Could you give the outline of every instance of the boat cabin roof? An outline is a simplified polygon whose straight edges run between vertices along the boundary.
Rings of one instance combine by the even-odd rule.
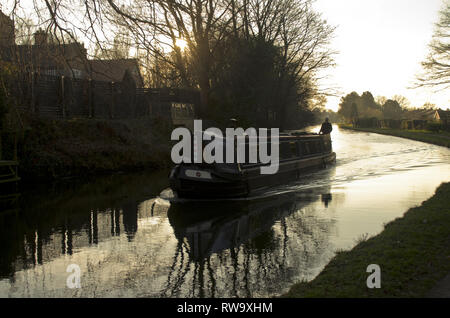
[[[300,140],[313,139],[319,139],[324,137],[324,135],[320,135],[316,133],[296,132],[292,133],[280,133],[279,136],[279,141],[281,142],[286,141],[284,142]],[[213,133],[209,131],[202,131],[202,135],[207,135],[214,138],[226,140],[227,138],[226,136]],[[270,135],[269,138],[267,139],[270,139]]]

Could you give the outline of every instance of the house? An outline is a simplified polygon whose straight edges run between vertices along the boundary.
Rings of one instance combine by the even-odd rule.
[[[413,109],[415,110],[411,110],[404,112],[402,116],[404,120],[432,120],[434,116],[435,110],[431,109]]]
[[[57,76],[64,76],[81,79],[87,77],[85,70],[88,62],[87,57],[87,52],[83,45],[77,42],[65,43],[59,43],[50,39],[48,35],[45,31],[39,30],[34,35],[34,45],[16,45],[11,49],[12,59],[19,67],[23,71],[31,71],[46,75]]]
[[[2,28],[0,31],[0,59],[14,64],[21,73],[34,72],[44,75],[59,76],[65,76],[73,78],[85,78],[87,65],[87,51],[82,44],[77,42],[65,43],[61,43],[49,36],[46,32],[41,29],[34,33],[34,44],[29,44],[15,45],[14,36],[10,36],[10,31]],[[15,28],[12,21],[6,25]],[[5,20],[4,15],[0,14],[0,20]]]
[[[434,115],[433,119],[438,122],[439,122],[445,126],[450,125],[450,110],[447,110],[437,109],[434,114]]]
[[[59,76],[64,76],[79,79],[92,79],[97,81],[116,82],[120,82],[127,81],[131,87],[142,87],[143,83],[137,59],[88,60],[87,51],[83,44],[76,42],[63,43],[51,37],[46,31],[39,29],[34,35],[34,44],[16,45],[15,40],[14,22],[10,18],[0,11],[0,59],[13,63],[18,67],[20,72],[35,72],[42,75]]]
[[[68,118],[83,117],[106,118],[128,118],[142,116],[151,116],[171,119],[173,125],[191,127],[195,114],[195,105],[200,105],[199,94],[197,90],[163,88],[151,89],[144,88],[143,80],[137,59],[89,59],[86,49],[82,43],[76,42],[60,42],[43,30],[38,30],[29,44],[15,45],[14,22],[0,11],[0,59],[14,65],[18,70],[14,73],[18,77],[10,82],[14,93],[20,101],[21,109],[30,110],[38,115],[53,118]]]
[[[425,127],[428,121],[432,121],[434,117],[435,110],[431,109],[414,109],[416,110],[412,110],[404,112],[402,116],[402,121],[401,125],[403,129],[425,129]]]
[[[91,79],[99,81],[118,82],[133,82],[135,87],[143,87],[143,80],[141,76],[139,67],[138,63],[136,59],[116,59],[108,60],[99,59],[95,60],[89,60],[89,68],[88,72]]]
[[[15,45],[15,29],[14,22],[6,15],[1,11],[0,12],[0,47],[7,47]]]

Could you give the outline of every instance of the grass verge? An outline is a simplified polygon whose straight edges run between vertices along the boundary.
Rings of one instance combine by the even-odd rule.
[[[412,208],[405,213],[404,217],[395,220],[387,224],[383,232],[376,236],[361,242],[351,250],[339,252],[318,276],[310,282],[295,283],[284,297],[423,297],[441,279],[450,272],[450,183],[444,183],[437,190],[434,196],[424,202],[418,207]],[[365,283],[370,273],[366,272],[368,264],[378,264],[381,269],[381,288],[369,289]]]
[[[338,127],[345,129],[383,134],[405,138],[425,142],[446,147],[450,147],[450,134],[445,132],[437,133],[430,132],[422,130],[402,130],[398,129],[378,128],[355,128],[349,125],[341,125]]]

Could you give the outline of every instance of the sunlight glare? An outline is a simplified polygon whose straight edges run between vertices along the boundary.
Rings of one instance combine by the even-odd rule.
[[[185,40],[181,39],[177,39],[175,45],[176,43],[176,46],[180,48],[182,51],[186,48],[187,44],[187,42]]]

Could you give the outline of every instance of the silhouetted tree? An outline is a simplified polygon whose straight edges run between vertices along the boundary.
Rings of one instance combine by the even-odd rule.
[[[366,91],[360,97],[355,91],[349,94],[342,98],[339,107],[338,113],[342,116],[348,120],[353,120],[355,111],[354,112],[355,106],[359,118],[376,118],[381,119],[382,117],[381,107],[378,105],[373,96],[370,92]]]
[[[442,87],[444,90],[450,86],[450,45],[449,41],[450,33],[450,0],[445,0],[443,8],[439,13],[439,22],[435,25],[435,29],[432,40],[429,46],[430,48],[430,52],[426,60],[422,63],[425,73],[424,75],[418,77],[418,87],[423,86]]]
[[[383,108],[383,117],[386,119],[401,119],[401,116],[403,111],[401,106],[400,105],[396,100],[389,99],[384,103]]]
[[[356,123],[358,121],[359,117],[358,108],[356,103],[354,101],[351,106],[351,114],[350,116],[352,123]]]
[[[359,94],[355,92],[352,92],[341,98],[341,103],[340,101],[338,113],[345,118],[349,120],[352,118],[354,111],[354,107],[358,107],[357,106],[353,106],[353,104],[357,105],[359,102],[360,98]]]
[[[360,98],[360,104],[364,110],[365,107],[366,108],[374,108],[374,109],[378,108],[378,106],[372,94],[368,91],[365,92],[364,91]]]
[[[320,111],[324,111],[328,100],[326,96],[324,95],[319,94],[315,96],[312,101],[312,105],[311,107],[314,111],[314,109],[318,109]]]
[[[267,42],[260,38],[238,39],[233,37],[220,44],[222,48],[220,55],[215,55],[216,67],[212,84],[212,95],[214,104],[209,111],[209,117],[213,117],[217,120],[227,121],[228,118],[237,117],[243,125],[266,125],[270,115],[278,111],[280,102],[286,100],[286,96],[281,96],[281,91],[277,89],[280,85],[289,85],[289,75],[280,71],[280,51],[271,43]],[[295,85],[291,78],[291,89],[295,91]],[[271,122],[277,122],[277,118],[271,118]]]
[[[254,67],[258,62],[248,65],[248,71],[255,71],[253,76],[257,77],[264,70],[270,71],[275,76],[269,80],[267,76],[263,76],[257,89],[262,89],[262,79],[267,79],[264,91],[279,90],[279,99],[276,105],[272,103],[269,107],[276,107],[280,126],[292,119],[291,111],[300,108],[306,109],[310,98],[316,94],[317,72],[333,65],[333,52],[329,47],[329,42],[334,31],[318,13],[313,10],[311,0],[233,0],[229,1],[209,0],[176,0],[172,1],[142,0],[130,1],[125,3],[115,0],[86,0],[79,2],[79,6],[68,0],[45,1],[32,3],[41,21],[48,21],[48,29],[55,33],[67,33],[74,37],[79,34],[104,50],[115,46],[122,48],[122,35],[129,33],[137,50],[146,52],[144,61],[147,69],[143,72],[148,81],[154,79],[157,83],[165,77],[170,84],[199,88],[202,104],[200,116],[207,114],[211,95],[216,93],[220,86],[213,87],[222,75],[224,61],[216,58],[221,57],[222,43],[232,43],[233,47],[242,47],[242,41],[246,41],[246,47],[250,50],[255,43],[266,43],[267,52],[272,50],[277,52],[272,60],[275,64],[261,70]],[[183,50],[176,44],[179,39],[187,41],[187,47]],[[236,71],[232,79],[241,82],[240,73]],[[265,58],[266,51],[259,53]],[[116,39],[109,39],[113,33]],[[76,15],[79,19],[70,19]],[[246,55],[251,52],[244,50]],[[233,63],[240,64],[236,59]],[[255,58],[261,57],[256,53]]]
[[[422,109],[437,109],[437,106],[434,104],[430,102],[427,102],[423,104]]]
[[[375,101],[381,108],[387,100],[388,99],[384,96],[378,96],[375,99]]]
[[[381,107],[376,103],[374,97],[368,90],[361,95],[360,102],[360,112],[362,116],[362,117],[373,118],[373,117],[381,119],[382,116]]]
[[[410,102],[406,97],[399,95],[395,95],[391,98],[394,102],[395,101],[400,105],[402,109],[408,109],[406,108],[410,107]]]

